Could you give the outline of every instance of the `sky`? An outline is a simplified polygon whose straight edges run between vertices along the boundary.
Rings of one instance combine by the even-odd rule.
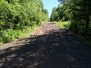
[[[55,7],[57,7],[59,3],[58,0],[42,0],[44,7],[44,9],[47,9],[49,13],[49,18],[51,14],[52,13],[52,9]]]

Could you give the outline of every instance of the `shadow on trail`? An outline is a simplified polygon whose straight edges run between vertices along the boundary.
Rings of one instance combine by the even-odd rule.
[[[80,41],[77,37],[73,36],[69,33],[67,31],[61,30],[57,30],[59,31],[51,31],[44,35],[39,36],[35,36],[27,39],[26,40],[30,41],[25,44],[21,46],[14,47],[6,49],[7,50],[0,51],[0,59],[3,59],[0,62],[0,64],[2,64],[0,68],[91,68],[91,48],[89,48],[84,45],[87,45],[78,41]]]

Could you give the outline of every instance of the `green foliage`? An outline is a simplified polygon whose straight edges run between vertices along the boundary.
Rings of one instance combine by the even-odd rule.
[[[14,39],[15,36],[13,35],[15,34],[13,30],[9,29],[5,31],[1,31],[1,37],[4,42],[8,42]]]
[[[30,34],[31,33],[37,29],[38,27],[38,25],[34,25],[33,27],[26,27],[22,29],[24,30],[12,30],[14,29],[1,30],[0,34],[1,38],[0,36],[0,42],[5,42],[3,43],[13,41],[16,37],[16,39],[20,38],[24,38],[29,36]]]
[[[69,29],[73,32],[77,34],[79,34],[85,37],[86,38],[87,37],[91,37],[90,35],[91,33],[91,29],[90,31],[91,27],[91,0],[62,0],[58,1],[61,2],[61,6],[57,6],[59,7],[55,8],[55,12],[53,8],[53,10],[54,14],[53,12],[50,19],[52,20],[50,21],[59,21],[60,20],[65,21],[70,20],[71,22]],[[58,14],[55,14],[56,13]]]
[[[48,19],[48,12],[47,10],[43,8],[43,4],[42,4],[41,0],[0,0],[0,37],[1,35],[0,41],[4,40],[2,41],[4,42],[8,42],[18,37],[19,34],[22,34],[22,31],[26,29],[28,27],[32,28],[33,27],[36,25],[38,25],[42,24],[42,21],[47,21]]]
[[[62,29],[67,29],[68,30],[70,26],[71,22],[69,21],[58,21],[57,23],[56,21],[56,26],[60,27]]]
[[[91,7],[91,1],[89,0],[80,0],[71,2],[73,5],[70,5],[75,7],[71,8],[72,9],[72,13],[71,20],[72,23],[70,27],[73,32],[73,28],[74,30],[74,32],[82,35],[87,36],[90,28],[90,24],[91,24],[90,22],[91,10],[90,11]]]
[[[53,8],[52,13],[50,19],[50,21],[58,21],[62,20],[63,21],[67,21],[70,17],[71,16],[67,14],[69,14],[71,10],[69,9],[67,9],[67,8],[69,4],[66,5],[66,4],[62,5],[58,5],[58,7],[57,8]]]

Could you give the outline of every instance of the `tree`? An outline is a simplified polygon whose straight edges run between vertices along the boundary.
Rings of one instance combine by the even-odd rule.
[[[44,9],[43,4],[41,0],[0,0],[0,37],[1,35],[0,40],[1,38],[4,39],[4,38],[6,39],[8,38],[9,40],[11,36],[12,35],[10,34],[15,35],[13,34],[12,33],[17,33],[13,31],[21,30],[21,31],[27,27],[32,27],[36,25],[40,25],[42,22],[43,21],[49,20],[48,19],[48,13],[46,9]],[[13,36],[15,37],[17,36]],[[11,29],[11,32],[10,31]]]
[[[56,7],[58,8],[53,8],[52,13],[50,19],[52,21],[57,21],[61,20],[65,21],[69,19],[69,16],[67,15],[70,11],[70,9],[67,9],[68,5],[60,5],[60,4]]]
[[[90,27],[90,23],[91,9],[91,0],[62,0],[58,2],[61,2],[64,10],[65,17],[68,17],[69,21],[70,19],[72,23],[70,28],[72,28],[70,29],[77,33],[83,33],[86,37],[88,32],[89,32]],[[60,16],[60,13],[59,14]]]

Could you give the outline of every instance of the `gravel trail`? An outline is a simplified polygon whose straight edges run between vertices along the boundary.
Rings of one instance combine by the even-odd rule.
[[[16,40],[10,43],[5,44],[2,46],[0,46],[0,68],[91,68],[91,47],[88,47],[88,44],[86,44],[80,40],[77,36],[73,35],[69,32],[65,30],[58,28],[60,27],[55,26],[55,23],[49,22],[47,23],[46,23],[40,26],[30,37],[31,38],[28,38]]]

